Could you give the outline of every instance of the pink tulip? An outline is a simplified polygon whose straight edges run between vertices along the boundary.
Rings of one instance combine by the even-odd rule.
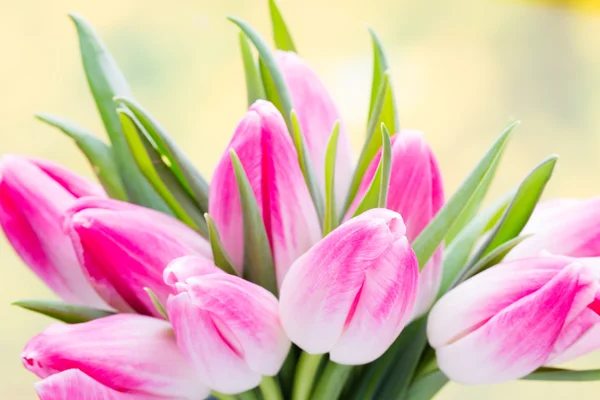
[[[372,209],[348,221],[330,233],[294,263],[281,287],[280,304],[280,314],[283,326],[291,340],[308,353],[317,354],[329,352],[331,360],[343,364],[361,364],[370,362],[382,355],[400,333],[413,310],[418,282],[418,270],[417,261],[405,235],[407,231],[401,216],[395,212],[384,209]]]
[[[279,321],[277,299],[268,291],[238,277],[224,273],[216,267],[210,268],[203,260],[196,257],[185,257],[172,262],[165,271],[165,280],[178,290],[179,294],[170,296],[167,305],[168,314],[174,328],[178,346],[194,367],[200,382],[218,392],[229,394],[239,393],[254,388],[261,382],[262,376],[272,376],[277,374],[283,363],[291,345],[282,329]]]
[[[162,278],[164,268],[172,260],[183,255],[196,254],[212,259],[210,247],[207,241],[190,228],[172,217],[153,210],[127,203],[109,199],[82,198],[68,211],[65,220],[65,228],[70,232],[80,263],[97,291],[116,310],[159,316],[143,287],[148,287],[154,291],[161,301],[165,302],[172,291]]]
[[[324,194],[324,185],[325,157],[327,145],[335,123],[341,120],[339,113],[329,93],[315,72],[294,52],[277,51],[275,55],[280,69],[288,87],[294,108],[298,116],[299,122],[308,148],[318,181]],[[346,199],[353,173],[354,163],[349,138],[342,123],[340,128],[336,158],[335,179],[335,198],[339,209],[341,209]]]
[[[403,131],[392,137],[392,160],[390,184],[386,208],[400,213],[406,224],[406,236],[411,243],[435,216],[444,203],[444,196],[441,175],[434,155],[431,149],[424,139],[422,133],[415,131]],[[435,299],[441,282],[442,272],[442,247],[440,247],[422,270],[419,279],[419,286],[414,316],[418,316],[427,311]],[[371,183],[375,174],[381,157],[381,150],[371,163],[364,176],[355,199],[348,212],[347,218],[351,217],[354,213]]]
[[[67,399],[86,400],[159,400],[154,396],[147,396],[136,394],[120,392],[102,384],[87,375],[78,369],[70,369],[50,376],[35,384],[35,388],[40,400],[63,400]]]
[[[22,354],[23,366],[41,378],[47,378],[63,371],[78,369],[85,375],[72,372],[61,378],[57,377],[50,381],[51,385],[42,384],[42,390],[55,390],[64,384],[58,379],[71,379],[91,385],[107,387],[104,392],[116,391],[130,394],[136,398],[146,398],[150,396],[195,400],[208,395],[208,389],[199,383],[191,367],[179,351],[176,344],[172,329],[168,322],[145,316],[130,314],[118,314],[84,323],[72,325],[54,324],[28,342]],[[75,390],[80,393],[81,387],[68,388],[64,390]]]
[[[264,101],[257,101],[250,109],[237,128],[228,148],[237,152],[251,185],[259,207],[270,243],[276,268],[279,285],[293,261],[320,239],[321,233],[319,219],[299,166],[295,149],[282,116],[272,104]],[[241,272],[243,265],[244,253],[243,224],[240,200],[229,151],[226,151],[216,168],[211,185],[209,204],[209,211],[219,230],[224,246],[236,268]]]
[[[465,384],[489,384],[520,378],[549,363],[573,346],[585,331],[591,315],[600,313],[600,275],[594,261],[557,256],[546,256],[519,260],[501,264],[479,274],[456,287],[439,300],[430,312],[427,331],[429,342],[436,351],[438,364],[443,373],[454,381]]]
[[[537,256],[539,252],[544,250],[554,254],[576,257],[595,257],[600,256],[600,197],[582,200],[578,199],[556,199],[541,203],[535,210],[530,220],[521,234],[535,234],[518,245],[506,256],[505,260],[513,260],[525,257]]]
[[[80,197],[92,195],[105,197],[102,188],[67,170],[50,162],[11,155],[4,155],[0,161],[0,223],[9,241],[22,259],[51,289],[67,302],[77,303],[106,308],[106,305],[89,284],[77,261],[70,239],[64,233],[61,226],[63,213]]]

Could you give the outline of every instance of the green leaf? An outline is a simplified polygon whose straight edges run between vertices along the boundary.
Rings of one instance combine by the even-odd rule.
[[[100,139],[85,129],[63,118],[47,114],[36,114],[37,119],[59,129],[72,139],[84,154],[88,160],[100,182],[110,197],[120,200],[127,200],[127,195],[123,186],[114,157],[112,149]]]
[[[391,170],[391,141],[389,133],[383,124],[381,126],[383,139],[382,140],[383,145],[382,156],[375,174],[371,183],[353,216],[357,216],[370,209],[381,207],[381,208],[385,208],[387,203],[387,196],[389,189]]]
[[[354,367],[351,365],[347,365],[337,364],[329,360],[317,384],[311,397],[311,400],[337,400],[340,396],[349,377]]]
[[[463,269],[467,266],[469,257],[473,250],[477,241],[485,231],[491,221],[498,221],[514,195],[512,191],[501,197],[498,201],[472,220],[456,237],[447,248],[444,253],[443,277],[438,296],[440,296],[447,292],[460,274]]]
[[[362,181],[362,179],[372,160],[382,146],[382,136],[377,133],[383,123],[392,133],[392,137],[396,132],[395,114],[392,90],[389,79],[389,75],[386,72],[383,76],[382,84],[378,93],[373,111],[367,127],[367,137],[359,158],[353,177],[344,210],[348,209],[354,198]]]
[[[92,26],[81,16],[74,14],[70,14],[78,33],[83,66],[91,92],[112,145],[114,157],[128,196],[129,201],[161,211],[166,211],[168,208],[146,180],[137,167],[127,146],[116,110],[116,105],[112,99],[116,96],[132,97],[131,91],[115,61]]]
[[[463,281],[495,265],[501,262],[504,257],[515,247],[524,240],[532,235],[525,235],[523,236],[519,236],[507,241],[488,253],[477,261],[473,266],[466,270],[462,277]]]
[[[164,306],[156,294],[152,289],[148,287],[144,287],[143,290],[147,293],[150,298],[153,305],[158,313],[163,316],[166,320],[169,320],[169,318],[166,310]]]
[[[377,102],[377,98],[383,82],[383,76],[388,71],[389,67],[383,46],[381,40],[375,31],[370,27],[367,28],[371,36],[373,45],[373,73],[368,119],[369,122],[370,120]],[[394,116],[394,125],[388,125],[392,127],[399,128],[394,98],[392,98],[392,103],[394,110],[393,114]],[[394,129],[392,133],[396,133]]]
[[[228,19],[238,26],[246,35],[254,45],[258,52],[262,63],[264,64],[264,69],[268,71],[273,86],[279,99],[279,104],[275,104],[280,110],[286,122],[289,131],[292,131],[291,111],[293,107],[290,94],[282,74],[277,65],[277,63],[268,45],[261,35],[248,24],[244,21],[234,17],[228,17]],[[268,99],[273,102],[268,96],[267,83],[263,80]]]
[[[281,50],[297,52],[296,48],[288,28],[276,3],[274,0],[269,0],[269,6],[272,24],[273,32],[273,37],[276,47]]]
[[[209,235],[209,239],[211,246],[214,260],[214,264],[226,272],[233,275],[239,276],[238,271],[234,268],[233,263],[228,255],[225,250],[222,242],[216,225],[214,221],[207,212],[204,215],[208,228]]]
[[[239,158],[233,149],[230,149],[230,154],[239,193],[243,217],[244,237],[244,278],[256,283],[270,291],[277,296],[277,285],[274,264],[268,237],[252,188]]]
[[[168,205],[175,216],[183,222],[207,237],[208,231],[202,212],[184,188],[168,166],[164,164],[162,157],[149,141],[144,129],[130,110],[126,109],[119,109],[119,114],[126,139],[136,163],[145,176]]]
[[[263,59],[259,57],[259,63],[258,61],[261,82],[262,81],[265,94],[265,98],[273,104],[280,112],[284,112],[283,104],[276,87],[275,82],[272,77]]]
[[[455,220],[463,211],[471,199],[476,193],[486,175],[494,164],[496,159],[501,156],[507,142],[518,123],[515,122],[509,125],[471,172],[455,193],[439,211],[432,221],[431,221],[412,243],[412,247],[416,254],[418,259],[421,270],[442,242]]]
[[[335,169],[337,149],[338,145],[339,127],[340,125],[338,120],[335,124],[327,146],[325,161],[325,207],[323,227],[323,236],[325,236],[336,228],[338,219],[337,218],[337,214],[335,196]]]
[[[590,370],[572,370],[556,368],[548,368],[544,367],[537,370],[531,374],[521,379],[527,380],[550,381],[596,381],[600,380],[600,369]]]
[[[484,254],[488,254],[493,250],[502,244],[518,236],[528,221],[546,186],[552,175],[558,156],[550,156],[536,167],[525,179],[520,185],[515,196],[491,235],[486,245]]]
[[[449,380],[441,371],[437,370],[419,379],[411,385],[405,398],[407,400],[429,400],[433,398],[433,396],[441,390]]]
[[[12,302],[11,304],[32,311],[42,314],[63,322],[71,324],[81,323],[96,319],[102,318],[114,314],[114,312],[94,308],[85,306],[70,304],[61,301],[45,300],[34,300],[28,299],[26,300],[20,300]]]
[[[243,62],[245,77],[247,92],[247,102],[249,107],[256,101],[260,99],[266,99],[266,96],[262,81],[261,75],[249,45],[246,35],[242,31],[239,34],[239,41]]]
[[[297,151],[298,159],[299,164],[319,217],[320,221],[324,221],[324,207],[322,194],[317,182],[308,150],[303,136],[298,118],[294,110],[293,109],[291,114],[292,126],[292,138]]]
[[[144,108],[132,99],[123,97],[119,97],[114,100],[123,104],[130,109],[145,131],[155,146],[161,157],[186,191],[202,212],[208,211],[208,198],[209,186],[207,182],[166,131]]]

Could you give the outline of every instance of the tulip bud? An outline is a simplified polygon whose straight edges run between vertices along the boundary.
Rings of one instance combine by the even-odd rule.
[[[67,370],[78,369],[85,375],[71,373],[71,377],[92,384],[102,385],[109,389],[134,395],[138,398],[149,396],[195,400],[208,395],[208,390],[198,382],[191,367],[179,351],[176,344],[172,329],[168,322],[145,316],[129,314],[118,314],[84,323],[71,325],[54,324],[28,342],[22,354],[23,366],[41,378],[46,378]],[[77,394],[82,388],[76,386]],[[57,384],[58,376],[53,382]],[[67,395],[64,399],[73,398]]]
[[[170,296],[167,305],[168,315],[175,331],[178,346],[195,369],[200,382],[218,392],[229,394],[239,393],[258,386],[263,376],[272,376],[277,374],[283,363],[290,347],[290,343],[281,327],[278,315],[277,300],[272,294],[263,288],[235,276],[224,273],[216,267],[210,268],[202,260],[195,257],[186,257],[173,261],[165,271],[165,280],[178,290],[179,294]],[[190,270],[201,274],[195,276]]]
[[[0,222],[7,238],[23,261],[60,297],[68,302],[106,308],[106,305],[88,282],[78,263],[70,239],[62,230],[62,218],[65,211],[81,196],[105,196],[102,188],[67,170],[50,162],[11,155],[4,155],[0,161]]]
[[[437,213],[444,203],[444,196],[441,175],[434,155],[429,145],[425,141],[421,132],[407,130],[392,136],[392,160],[390,182],[386,208],[400,213],[406,225],[406,236],[411,243],[429,223]],[[442,275],[442,247],[440,246],[431,259],[422,269],[420,274],[418,294],[413,317],[418,316],[427,311],[434,301],[440,286]],[[375,174],[381,157],[380,150],[366,171],[354,201],[350,208],[346,217],[350,218],[354,213],[368,189]]]
[[[578,199],[556,199],[544,202],[537,206],[522,234],[533,234],[533,236],[526,239],[518,245],[506,256],[504,260],[513,260],[526,257],[538,256],[539,252],[545,250],[555,254],[576,257],[595,257],[600,256],[600,197],[582,200]]]
[[[582,329],[591,314],[600,312],[600,287],[598,271],[586,260],[555,256],[546,256],[519,260],[501,264],[479,274],[451,290],[435,304],[429,315],[427,331],[429,342],[435,350],[439,367],[444,374],[454,381],[465,384],[489,384],[520,378],[549,363],[572,345],[586,332]]]
[[[301,129],[305,139],[317,180],[324,194],[325,155],[329,139],[336,121],[341,121],[340,115],[329,93],[315,72],[294,52],[277,51],[275,54],[277,62],[289,90],[293,105],[298,117]],[[336,156],[335,177],[335,198],[339,211],[343,206],[350,186],[354,164],[350,142],[344,126],[340,124]]]
[[[69,369],[64,371],[50,376],[35,384],[34,386],[40,400],[63,400],[67,399],[88,400],[158,400],[153,396],[147,396],[136,394],[119,392],[98,382],[81,371],[77,369]]]
[[[280,315],[284,329],[292,341],[308,353],[317,354],[329,352],[331,360],[343,364],[365,364],[381,356],[399,335],[413,310],[418,282],[418,267],[416,257],[406,238],[406,228],[400,214],[384,209],[372,209],[348,221],[333,231],[314,246],[294,263],[282,285],[280,299]]]
[[[279,285],[293,261],[302,254],[321,237],[321,233],[319,219],[298,163],[297,154],[281,114],[271,103],[264,101],[257,101],[250,109],[237,128],[228,149],[234,149],[239,157],[250,182],[260,210],[272,250]],[[242,271],[244,255],[243,222],[240,199],[229,151],[226,151],[216,168],[212,179],[209,201],[209,211],[218,228],[222,242],[234,265],[238,270]]]
[[[70,233],[80,263],[98,293],[112,306],[118,310],[126,312],[134,312],[160,317],[144,289],[146,287],[152,289],[161,301],[165,302],[172,291],[162,278],[163,270],[170,261],[180,256],[192,254],[212,258],[209,243],[190,228],[172,217],[153,210],[116,200],[106,199],[83,198],[77,201],[65,216],[65,229]]]

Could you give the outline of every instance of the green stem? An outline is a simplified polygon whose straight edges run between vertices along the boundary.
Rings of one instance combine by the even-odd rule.
[[[268,376],[264,376],[261,383],[259,387],[261,391],[264,400],[283,400],[283,396],[278,381],[273,377]]]
[[[337,364],[331,361],[329,361],[316,387],[311,400],[338,400],[354,366]]]
[[[243,400],[260,400],[261,398],[260,393],[258,389],[253,389],[236,395],[238,399]]]
[[[211,393],[212,398],[213,397],[214,397],[219,400],[236,400],[236,397],[237,396],[224,394],[213,391]]]
[[[317,372],[323,356],[322,354],[312,355],[305,352],[302,352],[297,365],[292,394],[292,400],[308,400],[310,397]]]

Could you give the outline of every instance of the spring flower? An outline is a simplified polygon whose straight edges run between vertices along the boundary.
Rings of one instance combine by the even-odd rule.
[[[389,191],[386,208],[398,212],[402,217],[406,226],[406,236],[411,243],[434,217],[445,202],[441,176],[434,154],[424,138],[421,132],[405,130],[392,137],[392,161]],[[414,314],[418,316],[424,313],[432,304],[437,294],[441,282],[442,272],[442,247],[440,247],[420,272],[418,293]],[[354,213],[372,181],[378,166],[381,156],[381,150],[371,163],[364,176],[354,201],[350,207],[346,217],[351,217]]]
[[[292,341],[308,353],[317,354],[329,352],[331,360],[343,364],[365,364],[381,356],[397,337],[413,311],[418,281],[418,268],[416,258],[406,238],[406,228],[400,214],[384,209],[372,209],[344,223],[319,242],[293,264],[281,288],[280,313],[283,327]]]
[[[578,341],[585,332],[591,317],[597,318],[600,311],[600,279],[596,260],[578,259],[548,255],[535,258],[523,259],[501,264],[479,274],[461,284],[441,298],[434,306],[429,315],[427,331],[429,342],[436,352],[439,367],[444,374],[454,381],[465,384],[490,384],[523,377],[544,365],[550,364]]]
[[[49,161],[5,154],[0,161],[0,223],[9,241],[22,259],[49,287],[65,301],[99,307],[107,307],[87,281],[77,261],[70,239],[62,230],[62,215],[80,196],[95,196],[106,197],[101,187]]]
[[[169,262],[178,257],[191,254],[200,255],[212,260],[210,247],[206,240],[190,228],[170,216],[139,206],[111,199],[81,198],[67,211],[65,219],[65,228],[70,234],[82,267],[96,290],[116,310],[159,316],[143,287],[148,287],[154,291],[162,302],[166,302],[168,296],[172,291],[162,278],[164,269]]]
[[[277,299],[265,289],[235,276],[224,273],[216,267],[207,265],[201,257],[183,257],[172,262],[164,271],[165,281],[175,287],[179,293],[168,298],[167,310],[175,331],[178,346],[193,366],[199,381],[212,389],[222,393],[232,394],[251,389],[260,383],[263,375],[270,376],[276,375],[283,363],[290,347],[290,343],[281,327],[277,310]]]
[[[191,367],[179,351],[176,344],[172,329],[168,322],[145,316],[130,314],[119,314],[84,323],[72,325],[54,324],[29,341],[22,353],[23,366],[41,378],[57,377],[38,386],[38,391],[59,390],[60,386],[67,384],[61,379],[70,379],[87,385],[107,387],[101,390],[108,392],[117,391],[141,398],[152,396],[195,400],[208,395],[208,389],[199,383]],[[62,371],[81,370],[81,374],[72,372],[58,377]],[[75,387],[76,393],[81,393],[82,387]]]
[[[251,185],[259,207],[270,243],[275,263],[277,280],[280,285],[292,262],[302,254],[322,236],[318,216],[302,174],[293,143],[281,114],[271,103],[264,101],[257,101],[239,124],[228,147],[237,152]],[[243,225],[239,195],[229,152],[227,150],[214,171],[209,200],[209,211],[217,226],[226,250],[238,271],[242,270],[244,254]]]
[[[339,113],[329,93],[314,71],[294,52],[277,51],[275,55],[280,69],[288,87],[294,108],[298,115],[299,122],[304,136],[315,172],[323,193],[324,189],[325,155],[328,142],[335,122],[341,120]],[[338,209],[342,208],[351,182],[354,163],[349,140],[344,125],[340,124],[336,157],[335,176],[335,197]]]

